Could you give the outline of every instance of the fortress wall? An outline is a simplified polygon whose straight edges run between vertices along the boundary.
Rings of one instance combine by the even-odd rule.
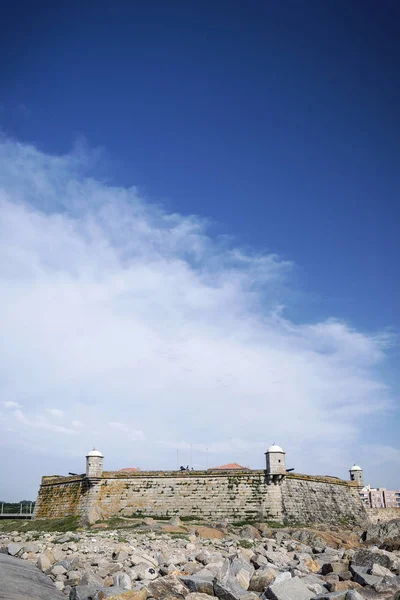
[[[158,475],[135,476],[123,479],[107,478],[102,480],[91,493],[103,518],[118,514],[124,516],[143,514],[151,516],[195,516],[216,521],[220,519],[239,520],[247,519],[249,520],[262,518],[261,512],[268,494],[264,471],[249,473],[237,473],[218,475],[194,473],[179,475],[175,472]],[[271,518],[279,516],[271,513]]]
[[[53,518],[78,514],[90,523],[116,515],[124,516],[143,515],[168,517],[177,514],[181,516],[194,516],[211,521],[226,520],[233,521],[262,519],[290,523],[336,523],[341,520],[365,520],[366,514],[356,487],[341,480],[294,474],[288,474],[280,485],[266,485],[265,470],[244,472],[191,472],[187,473],[167,472],[144,472],[126,475],[119,472],[105,472],[100,482],[89,484],[85,477],[65,478],[43,478],[34,516],[38,518]]]
[[[372,524],[383,523],[396,519],[400,519],[400,508],[366,508],[366,512],[369,520]]]
[[[83,476],[73,477],[43,477],[35,507],[33,517],[40,519],[44,518],[48,519],[65,517],[80,514],[80,502],[87,492],[88,488],[87,480]]]
[[[284,520],[288,522],[308,524],[317,523],[335,523],[349,521],[364,521],[367,517],[356,486],[342,480],[330,478],[293,474],[286,477],[282,484],[282,499]]]

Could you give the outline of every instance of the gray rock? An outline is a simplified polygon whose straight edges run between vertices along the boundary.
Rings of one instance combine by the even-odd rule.
[[[370,526],[363,536],[366,541],[374,540],[378,539],[382,541],[388,539],[400,538],[400,519],[395,519],[386,523],[374,525]]]
[[[17,543],[10,543],[9,545],[8,543],[7,550],[8,554],[12,556],[16,556],[22,549],[23,551],[23,544]]]
[[[173,516],[168,522],[168,524],[175,527],[179,527],[183,525],[183,524],[179,516]]]
[[[212,597],[213,593],[213,576],[205,577],[201,577],[197,575],[187,576],[180,577],[180,581],[191,591],[189,592],[195,592],[207,594]]]
[[[253,565],[248,561],[247,561],[240,557],[235,557],[230,565],[231,573],[236,576],[239,571],[244,570],[248,572],[251,577],[255,571],[255,569]]]
[[[131,580],[129,576],[125,573],[118,573],[120,574],[116,574],[113,578],[113,585],[117,587],[119,587],[125,590],[131,590],[132,588]]]
[[[239,535],[240,538],[252,540],[261,540],[262,538],[261,534],[257,528],[250,525],[247,525],[241,529]]]
[[[100,588],[84,585],[77,585],[79,586],[72,587],[69,596],[69,600],[93,600]]]
[[[229,560],[226,560],[221,570],[221,573],[214,579],[214,594],[221,600],[238,600],[247,593],[247,590],[242,587],[237,580],[231,573]]]
[[[324,563],[321,568],[321,572],[324,576],[330,573],[340,574],[349,570],[349,561],[339,559],[339,560],[331,562]]]
[[[356,590],[351,590],[347,592],[345,600],[364,600],[364,597]]]
[[[82,572],[77,570],[75,571],[69,571],[68,574],[68,584],[72,586],[75,586],[80,585],[82,577]]]
[[[273,600],[310,600],[315,596],[299,578],[295,577],[296,578],[284,579],[282,582],[274,583],[266,589],[266,598]]]
[[[270,566],[258,570],[254,573],[250,581],[249,590],[256,592],[262,592],[267,587],[274,581],[278,574],[278,570]]]
[[[63,575],[67,573],[67,569],[61,565],[57,564],[52,567],[51,572],[54,576]]]
[[[88,569],[82,573],[81,584],[83,585],[100,588],[103,587],[103,582],[101,577],[93,572],[92,570]]]
[[[284,572],[279,573],[273,583],[273,585],[275,585],[277,586],[284,582],[284,581],[289,580],[292,578],[291,573],[286,571]]]
[[[381,582],[383,578],[368,574],[367,567],[360,567],[351,565],[350,569],[353,574],[353,580],[363,586],[368,586],[366,585],[372,586],[377,583]]]
[[[248,590],[250,581],[250,572],[244,569],[241,569],[234,575],[239,584],[246,590]]]
[[[52,563],[49,557],[45,554],[41,554],[38,558],[36,564],[39,569],[43,572],[47,572],[51,569]]]
[[[185,597],[188,595],[189,591],[188,587],[183,584],[177,577],[171,576],[167,576],[156,580],[151,582],[147,587],[150,596],[158,600],[163,600],[169,596],[181,596]]]
[[[287,565],[290,563],[291,559],[287,552],[282,549],[281,550],[274,552],[266,552],[266,557],[269,562],[279,567],[282,567]]]
[[[387,568],[383,566],[375,563],[369,571],[370,574],[382,577],[393,577],[396,575],[393,573]]]
[[[149,566],[148,563],[142,563],[135,566],[131,573],[133,579],[146,580],[151,581],[156,579],[159,575],[158,571],[152,566]]]
[[[395,554],[378,549],[358,549],[355,553],[352,559],[352,565],[360,566],[370,568],[375,564],[383,566],[389,569],[394,569],[398,567],[399,563],[399,558]]]
[[[44,575],[36,566],[29,562],[4,554],[0,554],[0,600],[65,600],[64,594],[57,590],[50,578]]]
[[[313,600],[346,600],[347,598],[348,591],[339,591],[337,592],[325,592],[314,597]]]
[[[378,583],[373,586],[376,592],[383,593],[388,593],[393,594],[400,593],[400,576],[393,577],[385,577]]]

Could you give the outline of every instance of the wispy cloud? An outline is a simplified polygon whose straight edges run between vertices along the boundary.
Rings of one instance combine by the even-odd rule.
[[[8,409],[19,408],[19,404],[17,402],[11,401],[2,401],[1,404],[4,407]]]
[[[58,418],[62,418],[64,415],[64,411],[56,408],[46,408],[46,412],[53,417]]]
[[[385,360],[392,341],[384,332],[366,333],[333,316],[321,322],[294,322],[287,317],[283,305],[290,303],[293,263],[273,254],[253,254],[209,234],[204,218],[168,213],[146,201],[134,188],[114,187],[84,175],[93,159],[81,148],[67,156],[49,156],[30,146],[3,139],[0,143],[0,321],[2,336],[0,371],[1,394],[15,414],[6,418],[5,427],[18,427],[20,438],[29,444],[41,440],[51,454],[64,455],[70,434],[82,456],[95,444],[101,448],[109,465],[121,466],[128,449],[142,468],[172,467],[174,450],[192,445],[198,452],[213,451],[215,463],[242,460],[253,466],[262,466],[264,448],[274,440],[296,455],[298,469],[315,471],[316,455],[321,457],[319,470],[332,471],[332,455],[322,449],[337,447],[353,461],[365,430],[375,418],[393,410],[393,397],[385,378]]]

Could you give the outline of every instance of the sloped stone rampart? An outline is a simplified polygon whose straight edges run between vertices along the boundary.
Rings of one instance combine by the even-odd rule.
[[[63,516],[80,515],[90,522],[118,515],[127,517],[132,516],[191,516],[213,521],[224,520],[234,521],[263,519],[277,522],[302,523],[334,522],[349,520],[364,520],[366,515],[355,486],[342,480],[326,477],[314,477],[290,473],[280,485],[267,485],[265,470],[240,472],[145,472],[133,473],[105,472],[99,481],[89,481],[83,476],[66,478],[54,477],[43,477],[35,510],[35,518],[54,518]]]
[[[72,477],[43,477],[33,515],[33,518],[43,519],[44,518],[48,519],[79,515],[82,500],[88,494],[89,488],[88,482],[84,476]]]
[[[359,495],[357,487],[353,486],[347,482],[340,480],[336,481],[332,478],[312,478],[308,476],[293,476],[285,478],[282,484],[282,495],[283,513],[288,521],[307,524],[316,523],[330,523],[334,524],[340,522],[344,524],[352,522],[361,522],[366,520],[366,514]]]

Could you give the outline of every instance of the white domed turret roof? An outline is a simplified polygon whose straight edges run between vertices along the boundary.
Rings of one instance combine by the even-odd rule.
[[[279,446],[274,443],[274,444],[270,446],[267,450],[268,453],[284,453],[284,450]]]
[[[94,448],[93,449],[93,450],[88,453],[87,456],[88,457],[103,457],[103,454],[99,451]]]
[[[355,464],[351,467],[350,471],[362,471],[362,468],[356,464]]]

